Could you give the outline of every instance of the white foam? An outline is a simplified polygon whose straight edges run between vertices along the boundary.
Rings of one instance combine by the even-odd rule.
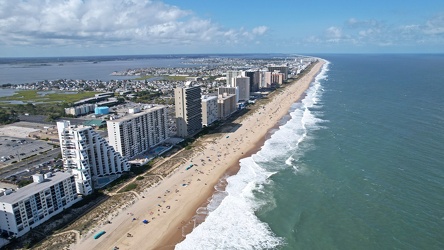
[[[208,214],[204,222],[197,226],[191,233],[187,235],[185,240],[175,246],[177,250],[187,249],[273,249],[284,244],[284,240],[273,233],[268,225],[257,218],[255,211],[262,206],[266,205],[272,208],[274,204],[273,197],[267,197],[268,200],[260,200],[254,196],[254,192],[260,192],[264,186],[272,184],[269,177],[280,170],[276,165],[281,166],[280,168],[293,167],[297,172],[302,169],[298,166],[294,166],[301,154],[300,145],[309,138],[310,131],[318,128],[322,121],[311,109],[316,107],[322,92],[320,81],[326,79],[328,64],[327,62],[307,92],[301,103],[293,105],[293,110],[290,114],[292,118],[279,128],[264,145],[258,153],[240,161],[240,169],[237,174],[226,179],[227,185],[224,192],[217,184],[215,194],[211,199],[206,209],[198,209],[199,214]],[[269,162],[284,156],[281,164],[266,164]],[[288,157],[288,152],[296,150],[297,154]]]
[[[318,103],[322,95],[323,90],[321,86],[321,80],[326,80],[327,78],[326,71],[327,73],[329,63],[327,62],[323,67],[320,73],[315,78],[315,80],[306,92],[306,96],[300,103],[293,105],[292,110],[290,114],[291,118],[283,125],[279,127],[279,130],[275,131],[269,140],[267,140],[261,150],[257,155],[253,156],[256,162],[266,162],[286,155],[290,151],[294,151],[300,154],[302,153],[298,151],[302,142],[309,139],[309,131],[320,129],[325,121],[321,119],[322,113],[319,111],[312,111],[320,108],[317,103]],[[293,155],[293,161],[297,161],[299,159]]]
[[[285,162],[287,165],[292,166],[293,166],[292,163],[294,160],[295,159],[291,156],[288,158],[287,159]]]
[[[201,224],[194,229],[192,233],[187,235],[185,240],[176,246],[176,249],[254,249],[273,248],[281,244],[281,239],[274,236],[267,224],[262,222],[255,216],[254,212],[258,203],[256,202],[252,191],[257,188],[257,184],[266,183],[268,178],[272,173],[266,171],[254,162],[251,157],[249,157],[241,160],[241,167],[237,175],[227,178],[228,185],[226,189],[227,196],[221,202],[217,209],[210,212],[204,223]]]

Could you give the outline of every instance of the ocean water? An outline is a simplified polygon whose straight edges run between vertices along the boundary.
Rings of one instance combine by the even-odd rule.
[[[319,55],[329,61],[315,80],[302,101],[294,104],[289,114],[266,142],[259,152],[240,161],[241,168],[237,174],[226,179],[227,188],[217,192],[210,203],[206,220],[194,229],[175,249],[444,249],[444,72],[444,55]]]

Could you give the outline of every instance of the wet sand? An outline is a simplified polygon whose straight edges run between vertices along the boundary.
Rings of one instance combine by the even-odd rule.
[[[79,242],[71,247],[71,249],[112,249],[115,245],[122,249],[173,249],[175,245],[183,239],[182,234],[187,234],[197,209],[207,202],[214,192],[214,187],[228,172],[235,173],[239,167],[239,160],[258,151],[263,144],[269,131],[287,114],[292,104],[300,99],[320,70],[324,62],[320,61],[314,65],[312,69],[299,79],[273,94],[268,103],[249,113],[234,122],[236,126],[232,126],[232,130],[216,136],[205,136],[198,139],[196,145],[201,145],[194,149],[195,154],[156,186],[144,191],[139,195],[146,197],[139,199],[132,205],[111,219],[111,223],[98,226],[94,231],[82,236]],[[94,234],[103,230],[107,233],[98,239],[93,238]],[[149,221],[148,225],[143,223],[144,219]]]

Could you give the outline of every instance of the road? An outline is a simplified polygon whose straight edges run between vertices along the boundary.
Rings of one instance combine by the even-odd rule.
[[[1,169],[0,170],[0,179],[3,179],[18,172],[21,172],[43,163],[51,161],[55,159],[60,153],[60,148],[55,148],[48,151],[44,154],[40,154],[33,157],[7,166]]]

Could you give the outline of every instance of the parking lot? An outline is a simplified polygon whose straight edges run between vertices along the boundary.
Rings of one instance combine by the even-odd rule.
[[[39,140],[19,138],[3,136],[0,136],[0,167],[1,167],[18,162],[29,157],[41,154],[46,151],[53,149],[53,146],[44,141]]]
[[[58,171],[62,166],[62,160],[54,160],[59,157],[60,153],[59,143],[57,130],[55,124],[38,123],[27,121],[21,121],[12,124],[0,126],[0,187],[5,187],[8,185],[20,185],[20,183],[32,181],[31,175],[38,173],[44,173],[50,171]]]

